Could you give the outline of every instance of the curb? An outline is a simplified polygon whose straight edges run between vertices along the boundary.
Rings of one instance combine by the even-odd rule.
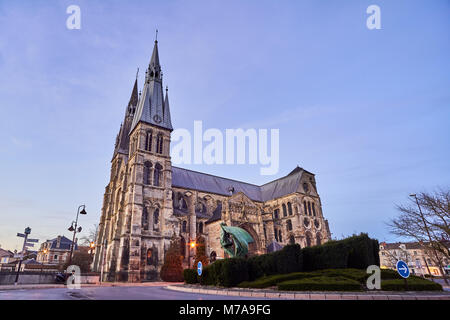
[[[260,298],[298,300],[450,300],[450,295],[429,295],[421,294],[413,295],[391,294],[378,294],[372,295],[368,294],[342,293],[324,293],[302,292],[276,292],[259,290],[257,291],[233,290],[227,289],[205,289],[185,287],[180,285],[168,285],[166,289],[183,292],[207,294],[213,295],[236,296],[249,297],[257,299]]]
[[[81,288],[100,287],[145,287],[166,286],[170,283],[165,282],[158,282],[136,283],[129,283],[123,282],[125,283],[111,283],[85,284],[81,284]],[[0,286],[0,291],[21,290],[42,289],[69,288],[65,285],[61,284],[31,284],[29,285],[14,285]],[[171,283],[172,285],[183,284],[181,283]]]

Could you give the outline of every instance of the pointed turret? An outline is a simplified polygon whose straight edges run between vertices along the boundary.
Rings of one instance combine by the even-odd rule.
[[[168,91],[168,87],[166,87],[166,93],[164,101],[163,118],[165,126],[169,128],[172,128],[171,118],[170,111],[169,102]]]
[[[117,153],[128,154],[129,148],[129,134],[133,120],[139,100],[138,93],[138,87],[137,78],[136,79],[132,91],[129,102],[126,109],[124,121],[121,125],[119,133],[116,139],[116,143],[113,158]]]
[[[163,88],[162,81],[162,74],[158,50],[158,41],[155,40],[152,56],[146,73],[145,82],[132,125],[129,133],[131,133],[140,121],[166,129],[173,130],[171,123],[169,107],[164,106]]]

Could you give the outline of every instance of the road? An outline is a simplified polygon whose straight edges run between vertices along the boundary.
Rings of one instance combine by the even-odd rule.
[[[232,296],[211,295],[180,292],[167,289],[163,286],[141,287],[133,287],[122,286],[118,287],[85,287],[78,290],[63,288],[41,289],[28,289],[8,290],[0,291],[0,300],[250,300],[251,298]]]

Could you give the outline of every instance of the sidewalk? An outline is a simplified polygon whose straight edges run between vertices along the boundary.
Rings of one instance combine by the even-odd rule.
[[[136,283],[118,282],[114,283],[110,282],[102,282],[104,283],[92,284],[81,284],[81,288],[92,287],[153,287],[158,286],[179,285],[183,283],[163,282],[152,282]],[[18,290],[39,289],[65,288],[66,288],[66,285],[60,284],[20,284],[18,285],[0,285],[0,291],[11,290]]]
[[[442,292],[390,292],[386,291],[370,292],[297,292],[281,291],[262,289],[220,288],[211,287],[203,288],[199,286],[179,284],[171,284],[165,288],[172,290],[185,292],[206,294],[251,297],[256,299],[261,298],[303,300],[450,300],[450,293]]]

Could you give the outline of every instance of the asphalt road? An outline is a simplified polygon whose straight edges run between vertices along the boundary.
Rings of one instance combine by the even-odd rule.
[[[163,286],[141,287],[122,287],[87,287],[77,290],[64,288],[42,289],[30,289],[8,290],[0,291],[0,300],[90,300],[251,300],[251,298],[232,296],[211,295],[192,293],[188,293],[170,290],[167,289]]]

